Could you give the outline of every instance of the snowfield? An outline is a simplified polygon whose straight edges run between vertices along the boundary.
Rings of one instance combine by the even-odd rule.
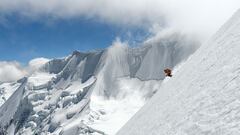
[[[213,37],[210,41],[203,45],[174,73],[173,77],[166,81],[164,80],[159,91],[127,122],[116,135],[240,135],[240,10],[213,36]]]

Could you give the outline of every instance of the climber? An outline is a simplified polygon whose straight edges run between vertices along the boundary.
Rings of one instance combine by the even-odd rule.
[[[172,73],[171,69],[167,69],[169,68],[165,69],[164,70],[165,76],[173,77],[172,76],[171,71]]]

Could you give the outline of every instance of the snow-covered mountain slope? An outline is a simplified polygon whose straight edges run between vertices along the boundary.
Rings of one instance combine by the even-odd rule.
[[[194,40],[188,38],[178,34],[170,34],[166,36],[161,37],[159,40],[155,41],[154,39],[147,42],[142,46],[137,48],[130,48],[124,43],[117,41],[103,53],[98,66],[96,70],[95,74],[98,79],[96,83],[93,88],[94,93],[98,95],[106,96],[107,97],[112,96],[116,97],[118,93],[118,89],[113,88],[115,84],[117,78],[122,77],[130,76],[132,78],[137,78],[143,81],[151,80],[155,79],[157,80],[161,80],[165,78],[163,71],[166,68],[172,68],[184,60],[197,49],[198,43],[194,42]]]
[[[148,98],[152,96],[155,91],[157,91],[161,84],[161,81],[153,80],[146,81],[142,81],[136,78],[132,78],[127,77],[123,78],[118,78],[115,83],[115,85],[112,89],[117,89],[120,91],[117,96],[118,97],[112,97],[108,99],[98,96],[94,94],[92,95],[90,105],[91,110],[94,112],[100,113],[99,118],[94,120],[93,122],[89,121],[91,122],[86,121],[88,125],[95,129],[98,129],[110,135],[114,135],[127,121],[130,118],[143,106],[148,99]]]
[[[240,54],[240,10],[213,36],[211,40],[202,46],[188,59],[174,75],[172,78],[166,79],[164,80],[160,89],[143,108],[138,111],[118,133],[118,135],[240,135]]]
[[[9,83],[4,83],[0,84],[0,106],[9,98],[20,85],[22,83],[14,82],[13,83],[7,82]]]
[[[15,90],[10,89],[13,93],[0,108],[0,134],[27,134],[25,135],[34,134],[42,135],[51,134],[71,135],[86,134],[115,134],[138,109],[142,107],[149,98],[159,89],[164,76],[162,72],[164,68],[168,67],[172,68],[187,58],[190,54],[194,52],[196,48],[194,48],[195,42],[177,34],[173,34],[161,38],[159,42],[146,42],[143,46],[136,48],[130,48],[124,43],[118,41],[108,48],[101,51],[86,52],[86,53],[75,51],[67,57],[62,59],[55,59],[50,61],[41,67],[30,76],[21,80]],[[180,57],[178,52],[185,52]],[[3,87],[5,84],[1,84]]]

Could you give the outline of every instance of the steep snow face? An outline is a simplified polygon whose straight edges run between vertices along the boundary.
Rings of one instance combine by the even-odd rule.
[[[144,107],[138,112],[133,117],[118,133],[118,135],[160,135],[158,134],[167,135],[201,135],[205,134],[218,135],[236,135],[240,134],[240,89],[239,85],[240,83],[240,26],[240,11],[238,11],[213,37],[209,42],[204,45],[178,69],[172,78],[168,78],[164,80],[160,89]]]
[[[128,57],[128,46],[125,44],[120,43],[120,41],[117,41],[105,51],[101,59],[101,61],[97,70],[97,76],[98,80],[97,80],[96,84],[93,89],[94,89],[94,94],[108,97],[111,96],[116,96],[118,91],[115,89],[113,89],[113,84],[117,78],[127,76],[131,73],[129,72]]]
[[[140,78],[142,80],[158,79],[163,80],[165,77],[163,70],[167,68],[172,68],[174,67],[185,59],[196,50],[197,46],[196,47],[197,43],[193,42],[195,41],[189,38],[179,34],[175,33],[173,34],[169,34],[164,36],[160,36],[158,40],[154,39],[155,38],[148,40],[145,44],[145,46],[149,48],[141,63],[141,65],[139,69],[136,74],[136,77]]]
[[[99,51],[95,52],[84,53],[76,51],[74,51],[73,54],[63,59],[56,59],[49,62],[42,67],[41,70],[47,72],[55,74],[58,74],[58,79],[64,78],[64,80],[70,79],[71,80],[76,80],[81,79],[82,82],[84,82],[88,80],[91,76],[94,76],[94,74],[100,59],[102,55],[103,51]],[[55,80],[56,82],[61,80]]]
[[[96,83],[93,88],[94,94],[103,96],[108,97],[112,96],[115,97],[118,95],[119,91],[118,89],[113,89],[117,78],[122,77],[130,76],[132,78],[137,78],[143,81],[154,80],[163,80],[165,77],[163,70],[166,68],[173,68],[184,60],[197,49],[198,45],[194,40],[186,38],[183,35],[174,33],[167,36],[161,37],[158,40],[152,39],[145,43],[143,46],[135,48],[129,48],[126,43],[122,43],[119,41],[117,41],[110,47],[104,52],[100,60],[95,73],[98,79]]]
[[[14,128],[12,129],[19,128],[22,124],[23,121],[24,123],[24,116],[25,116],[21,110],[21,108],[19,111],[19,105],[20,107],[22,103],[21,103],[25,88],[25,86],[27,82],[27,78],[25,78],[22,80],[22,84],[20,86],[4,104],[0,107],[0,134],[5,134],[7,131],[3,128],[7,127],[11,127],[11,124]],[[18,116],[23,115],[20,117]]]
[[[17,91],[17,89],[20,85],[22,83],[13,82],[15,83],[4,83],[0,84],[0,106],[13,94],[16,89]]]

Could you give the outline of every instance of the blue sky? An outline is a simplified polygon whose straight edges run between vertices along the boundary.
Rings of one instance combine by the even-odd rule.
[[[144,35],[144,29],[141,29],[133,27],[122,27],[117,25],[113,25],[97,21],[98,20],[80,18],[64,19],[57,19],[53,21],[49,20],[44,21],[23,19],[15,15],[6,18],[5,24],[0,24],[0,50],[1,54],[0,61],[11,61],[15,60],[22,63],[26,63],[30,60],[37,57],[44,57],[51,58],[62,57],[68,55],[75,50],[85,51],[101,49],[105,48],[110,45],[117,37],[122,38],[122,40],[126,40],[131,37],[125,33],[134,33],[134,35]],[[133,38],[136,39],[136,37]]]
[[[29,67],[45,63],[47,59],[39,57],[52,58],[64,57],[70,54],[75,50],[88,51],[102,49],[109,46],[118,38],[132,46],[139,45],[146,41],[157,41],[162,39],[160,37],[172,32],[180,33],[195,38],[203,43],[211,37],[237,10],[240,4],[240,0],[149,0],[0,0],[0,81],[6,81],[6,75],[11,78],[7,81],[17,80],[25,75]]]
[[[62,57],[68,55],[75,50],[86,51],[105,48],[110,45],[118,37],[124,41],[131,42],[130,45],[135,42],[140,43],[149,35],[153,36],[154,34],[161,33],[161,30],[167,29],[171,29],[175,31],[190,35],[197,35],[203,41],[209,38],[224,22],[228,20],[231,16],[239,8],[240,0],[234,0],[223,1],[215,0],[199,0],[195,1],[189,0],[170,0],[144,0],[92,0],[39,0],[0,0],[0,61],[18,61],[22,63],[26,63],[30,60],[37,57],[44,57],[51,58]]]

